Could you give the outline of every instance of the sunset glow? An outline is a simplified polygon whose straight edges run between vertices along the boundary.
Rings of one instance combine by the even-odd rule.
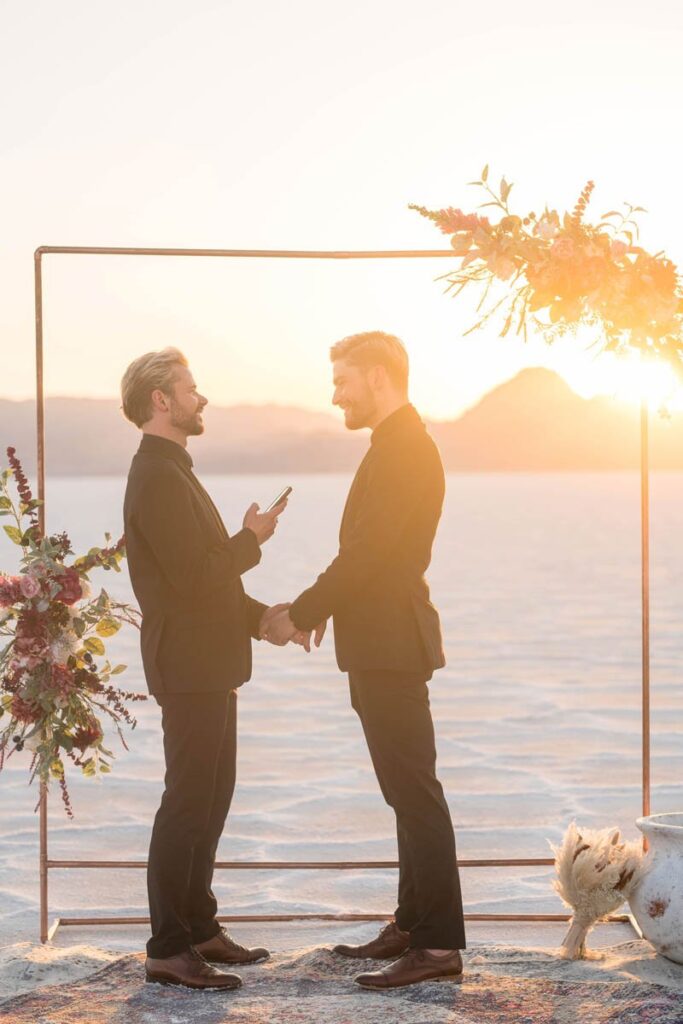
[[[588,177],[597,183],[588,212],[593,219],[625,200],[648,207],[640,219],[643,244],[680,262],[682,229],[677,131],[682,12],[674,3],[577,3],[554,22],[547,5],[531,0],[512,8],[496,1],[482,9],[429,1],[421,10],[425,28],[417,41],[413,19],[382,0],[369,6],[353,1],[335,13],[306,0],[271,10],[266,26],[257,7],[201,2],[191,6],[173,1],[163,9],[145,2],[101,36],[93,7],[78,2],[67,20],[47,2],[13,9],[2,70],[5,94],[22,96],[6,113],[3,170],[7,203],[0,267],[5,284],[0,343],[12,368],[0,382],[3,397],[27,398],[34,394],[33,250],[40,244],[132,245],[300,248],[448,248],[408,204],[471,206],[480,200],[467,184],[488,160],[513,183],[514,208],[540,212],[539,203],[570,210]],[[411,353],[414,399],[427,417],[453,418],[528,364],[555,367],[581,394],[616,390],[606,371],[537,344],[498,338],[496,325],[464,338],[475,316],[475,302],[445,299],[434,279],[448,268],[446,260],[324,266],[308,261],[133,260],[122,258],[48,257],[45,262],[47,394],[114,397],[124,365],[142,351],[174,343],[187,350],[213,404],[281,402],[329,411],[328,345],[349,332],[382,328],[403,337]],[[631,394],[637,373],[624,370],[623,390]],[[23,59],[26,38],[36,46],[30,64]],[[619,56],[610,65],[606,89],[605,52]],[[202,83],[199,105],[187,82]],[[42,88],[37,66],[49,77],[50,90]],[[168,67],[183,67],[183,76],[167,76]],[[495,53],[495,73],[482,70]],[[501,84],[514,103],[501,102]],[[368,43],[358,52],[359,33]]]

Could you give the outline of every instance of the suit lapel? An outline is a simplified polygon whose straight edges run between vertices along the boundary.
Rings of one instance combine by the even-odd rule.
[[[200,496],[207,510],[214,520],[220,531],[224,539],[228,539],[229,536],[219,512],[208,493],[203,487],[201,483],[191,471],[187,469],[187,474],[195,490]]]

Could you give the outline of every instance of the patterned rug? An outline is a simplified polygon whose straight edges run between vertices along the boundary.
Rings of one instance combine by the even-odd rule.
[[[236,992],[199,992],[144,983],[143,955],[128,955],[68,986],[51,986],[0,1002],[0,1021],[7,1024],[222,1024],[403,1024],[628,1024],[683,1024],[683,997],[669,988],[632,980],[587,981],[488,973],[473,962],[467,967],[465,983],[434,982],[383,993],[368,992],[355,986],[352,979],[359,970],[372,969],[372,962],[347,962],[324,949],[277,955],[264,964],[241,969],[244,987]]]

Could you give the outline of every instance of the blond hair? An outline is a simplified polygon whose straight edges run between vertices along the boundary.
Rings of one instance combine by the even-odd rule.
[[[134,360],[125,371],[121,383],[122,407],[125,417],[140,428],[152,417],[153,411],[151,396],[154,390],[159,389],[169,396],[172,392],[172,386],[176,378],[176,372],[178,365],[188,367],[188,361],[180,350],[170,345],[162,350],[147,353]]]
[[[383,365],[394,385],[406,389],[408,385],[409,363],[407,351],[398,337],[381,331],[373,331],[347,336],[333,345],[330,350],[330,361],[342,359],[353,365],[367,368],[377,365]]]

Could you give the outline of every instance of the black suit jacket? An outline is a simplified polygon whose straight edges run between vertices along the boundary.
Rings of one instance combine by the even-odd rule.
[[[192,458],[180,444],[145,433],[130,468],[124,502],[124,523],[128,566],[133,588],[142,612],[141,650],[149,692],[223,692],[245,683],[251,676],[251,637],[258,637],[258,624],[266,606],[245,595],[240,576],[260,561],[261,550],[253,531],[245,528],[230,538],[212,500],[192,472]]]
[[[338,665],[344,671],[368,669],[431,673],[445,664],[438,612],[429,599],[429,590],[424,575],[431,559],[431,550],[444,499],[445,479],[439,452],[413,405],[405,405],[385,419],[373,432],[370,447],[357,472],[348,495],[340,530],[339,554],[317,580],[293,602],[289,612],[298,629],[310,629],[332,614]]]

